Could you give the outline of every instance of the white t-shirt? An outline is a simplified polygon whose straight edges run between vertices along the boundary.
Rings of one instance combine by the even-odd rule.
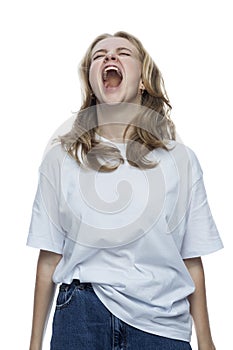
[[[189,148],[175,141],[169,141],[170,151],[157,149],[150,152],[149,158],[159,161],[157,168],[143,170],[133,167],[126,161],[115,171],[107,173],[84,169],[58,145],[49,150],[41,163],[38,188],[33,206],[30,228],[27,243],[30,246],[59,253],[63,255],[54,273],[53,279],[55,283],[70,283],[74,279],[78,279],[82,282],[91,282],[96,294],[105,306],[116,316],[127,323],[144,331],[162,336],[189,341],[191,337],[192,324],[187,297],[195,290],[194,284],[182,259],[196,257],[222,249],[222,243],[210,211],[203,182],[202,173],[197,157]],[[109,142],[118,147],[125,159],[126,144],[114,142],[100,136],[103,142]]]

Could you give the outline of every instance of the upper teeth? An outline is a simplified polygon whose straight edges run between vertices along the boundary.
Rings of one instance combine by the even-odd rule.
[[[109,66],[105,68],[103,74],[103,78],[106,79],[107,77],[107,72],[110,70],[115,70],[117,73],[118,74],[121,76],[121,72],[118,67],[114,66]]]
[[[119,70],[117,67],[113,66],[109,66],[105,68],[105,71],[112,70],[120,71]]]

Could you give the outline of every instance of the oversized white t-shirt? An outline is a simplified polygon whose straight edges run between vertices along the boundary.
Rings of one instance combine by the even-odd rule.
[[[63,255],[52,277],[55,283],[70,283],[74,279],[78,279],[82,282],[91,282],[97,296],[108,309],[116,316],[127,323],[137,328],[150,333],[181,340],[190,341],[192,324],[187,297],[195,290],[193,281],[182,259],[196,257],[216,251],[223,246],[210,211],[203,182],[202,171],[197,158],[192,150],[180,143],[173,141],[169,142],[170,151],[159,149],[151,151],[148,157],[159,162],[155,168],[143,170],[131,166],[126,160],[126,145],[122,143],[115,143],[103,137],[98,137],[104,142],[110,142],[120,149],[125,161],[117,170],[107,173],[84,169],[58,145],[49,150],[44,158],[40,167],[38,188],[33,206],[30,228],[27,243],[30,246],[58,253]]]

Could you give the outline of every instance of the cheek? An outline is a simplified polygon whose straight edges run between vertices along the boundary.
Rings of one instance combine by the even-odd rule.
[[[141,77],[142,69],[141,63],[136,60],[135,60],[131,62],[128,62],[126,69],[128,71],[129,75],[130,76],[135,78],[133,79],[139,79]]]
[[[130,66],[128,70],[129,74],[128,75],[128,82],[132,84],[132,87],[138,88],[139,85],[141,80],[141,74],[142,74],[141,70],[141,66],[137,64],[133,65],[135,66]]]
[[[97,84],[97,68],[95,66],[91,66],[89,72],[89,82],[93,90],[94,90]]]

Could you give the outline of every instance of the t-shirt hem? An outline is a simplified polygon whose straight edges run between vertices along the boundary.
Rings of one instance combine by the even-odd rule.
[[[213,245],[213,241],[211,244],[211,248],[207,246],[202,248],[203,249],[198,249],[196,252],[195,250],[185,253],[186,254],[182,254],[182,259],[185,259],[198,257],[210,254],[218,251],[224,248],[223,244],[221,240],[217,240]]]
[[[150,326],[149,324],[145,325],[141,324],[135,322],[135,319],[131,319],[124,316],[122,318],[122,315],[112,310],[109,307],[102,298],[97,289],[96,289],[94,284],[93,283],[93,288],[95,293],[100,300],[111,313],[118,318],[129,325],[140,330],[144,332],[149,333],[163,337],[189,342],[191,341],[192,330],[189,332],[182,332],[182,333],[176,329],[171,328],[166,326],[162,327],[155,323],[154,323]]]
[[[58,246],[54,245],[55,244],[51,245],[51,243],[45,240],[38,240],[38,237],[33,238],[31,235],[27,240],[26,245],[33,248],[42,249],[40,250],[45,250],[59,254],[61,254],[63,253],[63,249]]]

